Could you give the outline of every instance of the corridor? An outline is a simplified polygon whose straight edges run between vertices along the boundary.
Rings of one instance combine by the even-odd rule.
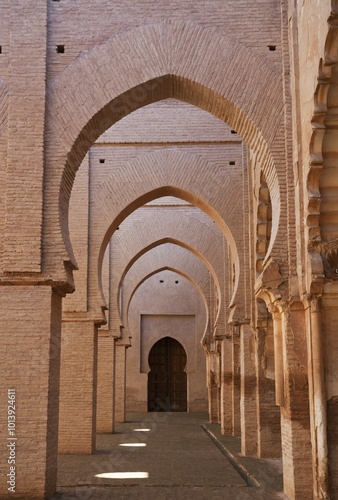
[[[244,457],[239,454],[239,437],[220,436],[220,428],[218,424],[208,424],[207,414],[201,413],[128,413],[126,423],[116,425],[116,434],[98,434],[95,455],[59,455],[58,484],[57,493],[50,498],[54,500],[65,499],[98,500],[119,499],[145,499],[149,500],[180,499],[231,500],[262,499],[270,500],[286,498],[282,492],[281,460],[272,459],[266,460]],[[227,456],[230,452],[230,462]]]

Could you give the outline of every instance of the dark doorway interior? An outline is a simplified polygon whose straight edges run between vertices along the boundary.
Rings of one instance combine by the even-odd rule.
[[[170,337],[165,337],[154,344],[149,354],[149,361],[150,371],[148,375],[148,411],[166,411],[187,412],[187,375],[184,370],[187,362],[187,357],[183,346],[177,341]]]

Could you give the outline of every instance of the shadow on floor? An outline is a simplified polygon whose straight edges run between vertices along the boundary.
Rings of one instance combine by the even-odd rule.
[[[96,500],[120,499],[159,500],[248,500],[253,499],[270,500],[286,498],[282,492],[282,482],[281,461],[243,457],[240,453],[240,439],[236,437],[221,436],[219,425],[208,423],[208,414],[200,413],[128,413],[126,423],[116,425],[116,434],[97,434],[97,451],[92,455],[59,455],[58,492],[52,496],[51,500],[67,499]]]

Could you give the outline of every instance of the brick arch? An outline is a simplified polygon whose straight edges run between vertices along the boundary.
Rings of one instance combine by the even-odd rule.
[[[209,259],[197,248],[193,247],[186,242],[177,239],[172,237],[166,237],[159,240],[153,241],[149,244],[137,252],[127,264],[120,278],[119,282],[119,286],[121,285],[125,276],[129,270],[132,265],[141,257],[147,252],[163,244],[170,243],[179,246],[188,250],[199,258],[205,265],[213,276],[215,281],[218,285],[217,286],[218,290],[220,290],[219,282],[216,270],[212,265]]]
[[[205,309],[206,319],[205,326],[201,340],[204,345],[209,343],[210,341],[212,329],[210,323],[210,317],[208,309],[207,304],[206,298],[203,291],[190,275],[187,274],[183,271],[174,267],[166,266],[158,269],[155,269],[146,276],[140,282],[135,288],[128,302],[128,306],[126,309],[126,317],[128,317],[128,312],[131,300],[139,287],[149,278],[154,275],[163,271],[171,271],[178,274],[182,276],[192,283],[195,287],[199,293],[202,299]],[[127,323],[126,336],[131,336],[131,331],[130,333],[128,322]]]
[[[208,270],[212,276],[215,283],[218,295],[218,308],[216,322],[219,316],[220,310],[223,305],[221,287],[218,274],[213,267],[206,257],[197,249],[191,246],[184,241],[180,241],[174,238],[167,237],[153,242],[134,255],[134,257],[129,261],[120,278],[118,286],[118,290],[120,291],[124,280],[128,272],[134,264],[136,264],[139,259],[146,255],[150,251],[163,245],[170,244],[179,247],[186,250],[192,254],[200,260]],[[121,303],[119,303],[120,293],[118,293],[116,297],[117,301],[117,305],[113,304],[113,308],[116,306],[122,316]]]
[[[337,169],[338,149],[338,128],[336,119],[338,106],[338,51],[337,38],[338,4],[337,0],[332,0],[331,14],[328,20],[328,30],[324,50],[325,58],[320,60],[319,68],[318,81],[314,97],[314,113],[312,121],[313,130],[310,145],[310,168],[307,181],[308,195],[308,207],[307,220],[309,244],[308,248],[312,271],[311,283],[314,291],[322,289],[323,275],[330,279],[338,279],[338,228],[337,217],[338,191]]]
[[[167,271],[171,271],[178,274],[182,276],[192,283],[199,292],[205,306],[207,318],[210,316],[207,309],[207,302],[203,290],[200,286],[194,279],[194,278],[185,272],[181,269],[175,267],[167,266],[162,266],[164,267],[157,268],[145,275],[135,287],[130,295],[126,309],[127,315],[130,305],[131,301],[138,288],[148,279],[152,276],[166,270]]]
[[[120,285],[129,269],[139,257],[152,248],[166,242],[176,243],[187,248],[194,253],[197,253],[213,274],[215,281],[219,283],[218,290],[220,301],[224,306],[225,296],[224,260],[228,257],[224,249],[224,237],[216,224],[202,212],[196,217],[195,209],[187,211],[187,209],[176,211],[169,210],[164,212],[160,210],[155,213],[146,209],[140,215],[138,210],[126,219],[127,227],[123,224],[119,231],[114,233],[114,241],[122,251],[123,259],[119,258],[114,264],[114,276],[118,277],[111,284],[112,297],[118,298]],[[132,240],[134,245],[129,245]],[[211,241],[216,243],[211,245]]]
[[[147,273],[140,273],[144,275],[139,277],[140,281],[136,285],[134,284],[132,289],[127,291],[130,292],[125,308],[125,312],[128,313],[130,303],[138,288],[151,276],[165,270],[166,271],[172,271],[183,276],[194,285],[199,292],[202,298],[204,304],[206,308],[207,316],[209,315],[207,309],[207,302],[204,288],[207,286],[206,283],[201,283],[198,276],[194,276],[191,272],[183,267],[168,265],[167,264],[160,267],[156,267],[156,269],[147,269]],[[207,276],[207,272],[205,272],[205,276]],[[152,268],[155,266],[151,266]]]
[[[89,284],[89,307],[98,311],[102,303],[101,268],[105,250],[115,230],[127,216],[146,203],[163,196],[173,196],[184,200],[199,208],[212,218],[221,230],[228,243],[236,269],[236,280],[233,295],[234,300],[240,279],[240,257],[237,248],[241,243],[242,234],[240,220],[240,199],[233,191],[226,168],[221,165],[214,165],[212,169],[209,164],[201,156],[176,151],[163,149],[155,151],[149,154],[144,154],[123,165],[123,168],[110,172],[105,182],[99,185],[94,193],[96,203],[92,205],[91,218],[92,229],[91,238],[91,247],[89,265],[91,269],[98,269],[98,273],[89,272],[91,280]],[[128,191],[121,196],[121,184],[123,185],[128,179]],[[227,224],[228,216],[232,221],[232,227]],[[223,189],[220,194],[220,185]]]
[[[209,296],[210,284],[210,276],[209,271],[205,264],[194,254],[189,250],[175,244],[165,243],[149,250],[133,264],[126,275],[124,281],[122,321],[126,322],[128,315],[129,306],[133,296],[141,284],[151,275],[160,270],[174,270],[185,276],[199,290],[206,308],[207,317],[208,317],[207,300]],[[172,246],[177,247],[174,253]]]
[[[284,168],[282,141],[275,141],[276,136],[284,133],[282,120],[283,110],[281,83],[273,70],[264,59],[231,38],[212,30],[187,22],[169,20],[158,24],[143,26],[112,38],[78,57],[49,88],[46,130],[46,157],[44,229],[43,246],[45,267],[52,273],[60,271],[59,262],[68,262],[71,268],[74,264],[68,229],[68,212],[69,198],[76,171],[88,149],[102,132],[131,111],[158,100],[172,97],[188,102],[208,111],[225,121],[241,135],[262,163],[273,201],[275,224],[272,231],[272,240],[277,236],[279,215],[283,210],[284,201],[279,197],[278,174]],[[221,65],[219,55],[223,56]]]

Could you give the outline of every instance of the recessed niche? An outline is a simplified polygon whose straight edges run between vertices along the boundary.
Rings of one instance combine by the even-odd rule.
[[[270,51],[276,51],[276,45],[268,45],[269,52]]]
[[[234,130],[231,130],[231,134],[236,134],[238,133]]]
[[[229,165],[234,165],[237,163],[234,161],[229,161]]]
[[[101,158],[100,157],[99,161],[102,165],[103,164],[105,163],[105,159]]]
[[[57,53],[64,53],[65,51],[65,45],[57,45],[56,48]]]
[[[159,281],[161,284],[164,283],[164,280],[159,280]]]

